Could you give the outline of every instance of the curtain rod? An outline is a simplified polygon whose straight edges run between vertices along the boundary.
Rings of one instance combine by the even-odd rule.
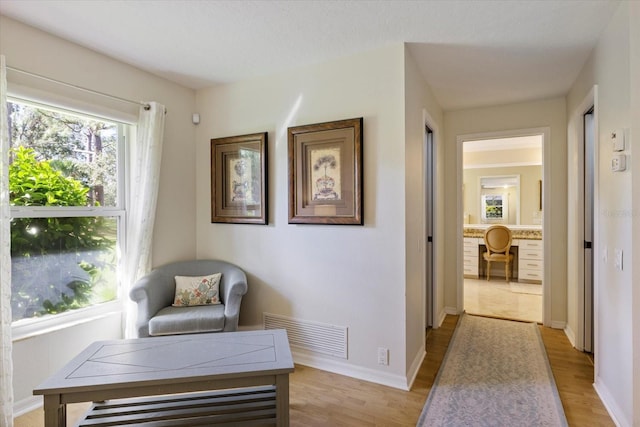
[[[143,106],[145,110],[149,110],[151,108],[149,104],[144,102],[131,100],[108,94],[76,85],[61,81],[51,78],[27,71],[20,69],[14,67],[6,66],[6,69],[10,70],[44,80],[79,90],[109,98],[119,101],[132,104]]]

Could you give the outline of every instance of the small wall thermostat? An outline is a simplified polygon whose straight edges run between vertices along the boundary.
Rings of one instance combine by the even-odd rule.
[[[624,129],[617,129],[611,133],[611,138],[613,151],[617,152],[622,151],[625,149],[624,133]]]
[[[614,155],[611,161],[611,169],[613,172],[617,172],[624,171],[626,168],[626,157],[623,153],[618,155]]]

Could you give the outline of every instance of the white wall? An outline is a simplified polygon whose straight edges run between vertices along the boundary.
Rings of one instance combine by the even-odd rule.
[[[14,415],[17,416],[29,411],[42,404],[42,396],[33,396],[32,391],[47,378],[61,368],[95,340],[120,338],[122,329],[120,313],[113,313],[109,315],[37,336],[13,342],[12,357],[13,364]]]
[[[425,114],[434,135],[434,143],[437,147],[442,140],[442,112],[429,87],[421,75],[409,49],[405,48],[405,106],[404,110],[406,146],[405,159],[405,176],[406,200],[405,223],[406,281],[406,304],[407,374],[410,379],[416,374],[425,353],[425,328],[426,274],[433,274],[425,270],[425,238],[426,234],[425,215],[425,185],[426,173],[424,159]],[[434,283],[436,296],[443,293],[443,282],[442,278],[443,264],[440,257],[436,257],[434,264],[437,276]],[[437,223],[440,218],[436,214],[435,227],[436,241],[443,240],[442,228],[437,229]],[[444,307],[441,303],[436,306],[436,313],[443,311]],[[441,202],[443,198],[443,191],[435,191]],[[435,161],[437,171],[441,168],[437,156]],[[436,179],[436,186],[442,186],[442,182]],[[440,204],[436,201],[434,208]],[[436,156],[439,152],[436,147]]]
[[[196,131],[197,211],[197,253],[199,258],[219,258],[238,264],[248,273],[249,290],[243,301],[240,319],[240,327],[261,327],[263,312],[288,316],[298,319],[348,327],[348,361],[307,354],[315,366],[400,387],[405,386],[405,226],[404,51],[402,44],[390,47],[268,77],[210,88],[197,92],[197,108],[202,120]],[[344,119],[364,117],[363,169],[364,175],[364,226],[288,225],[288,186],[287,127]],[[262,132],[269,132],[269,225],[210,224],[210,138]],[[377,365],[377,347],[390,349],[390,366]]]
[[[624,426],[640,425],[640,384],[638,380],[640,369],[640,325],[638,321],[640,272],[634,265],[637,261],[640,244],[638,230],[638,175],[633,168],[638,166],[637,153],[632,157],[633,146],[638,143],[638,76],[640,71],[638,59],[640,14],[638,4],[634,2],[622,2],[600,38],[598,43],[573,86],[567,98],[568,111],[573,115],[594,84],[598,84],[598,140],[596,149],[599,157],[596,190],[598,197],[595,215],[595,245],[594,250],[596,299],[595,326],[595,387],[606,406],[619,425]],[[630,157],[631,169],[620,173],[610,172],[612,152],[609,138],[610,132],[623,127],[629,139],[626,154]],[[622,249],[624,254],[624,270],[619,272],[614,268],[614,249]],[[609,255],[605,262],[602,255],[606,249]],[[571,286],[577,290],[577,283]]]
[[[524,225],[541,224],[535,219],[540,210],[540,197],[539,184],[542,179],[542,166],[503,166],[487,168],[466,168],[463,172],[463,181],[464,185],[463,198],[464,212],[469,215],[469,224],[478,224],[482,223],[481,212],[481,197],[483,193],[480,187],[480,181],[481,177],[519,175],[520,183],[519,189],[512,186],[509,190],[509,224],[515,224],[517,216],[517,206],[519,202],[520,220],[519,224]],[[504,193],[505,189],[494,189],[493,193],[500,194]],[[485,193],[491,192],[484,189]]]
[[[167,106],[164,148],[157,216],[154,234],[154,266],[176,259],[187,259],[195,257],[195,176],[194,127],[190,121],[195,102],[194,92],[100,54],[50,35],[0,15],[0,52],[6,56],[7,65],[80,86],[128,99],[157,101]],[[37,336],[14,343],[14,375],[15,397],[17,404],[31,396],[31,389],[77,353],[78,343],[119,337],[121,328],[118,314],[115,324],[112,318],[109,327],[104,327],[103,322],[90,323],[62,332]],[[42,85],[42,81],[25,78],[9,70],[8,75],[9,90],[17,82],[81,100],[98,109],[113,111],[115,116],[137,114],[137,107],[109,101],[105,98],[67,89],[58,85]],[[32,365],[23,363],[24,354],[38,354],[46,358],[35,371]]]
[[[456,307],[458,298],[456,284],[457,246],[459,242],[453,237],[458,233],[456,212],[460,216],[463,212],[457,212],[457,201],[455,195],[461,182],[457,182],[456,174],[457,162],[457,136],[472,134],[536,128],[550,128],[550,164],[543,164],[544,169],[550,168],[550,189],[548,213],[550,214],[550,227],[543,239],[551,239],[551,252],[545,254],[545,262],[550,262],[551,278],[551,295],[544,298],[551,298],[551,324],[557,327],[564,327],[566,320],[566,289],[567,205],[566,191],[567,187],[566,170],[567,159],[566,134],[566,107],[564,97],[545,100],[499,106],[448,112],[444,114],[446,145],[445,167],[448,172],[445,193],[452,196],[445,199],[446,221],[445,228],[448,238],[445,247],[445,281],[447,285],[445,297],[447,307]]]

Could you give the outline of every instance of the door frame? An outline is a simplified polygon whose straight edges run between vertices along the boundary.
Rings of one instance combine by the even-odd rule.
[[[541,127],[490,132],[457,135],[456,158],[457,185],[456,189],[457,207],[456,224],[456,246],[457,260],[456,264],[457,300],[457,311],[462,312],[464,308],[463,246],[463,170],[463,143],[467,141],[541,135],[543,139],[542,144],[542,157],[543,181],[542,186],[543,216],[542,226],[543,242],[543,292],[542,317],[544,326],[551,326],[552,321],[551,312],[551,279],[550,258],[551,240],[548,233],[550,229],[550,185],[551,165],[550,158],[551,148],[550,127]]]
[[[597,352],[598,338],[598,300],[599,256],[602,252],[599,243],[599,223],[597,213],[599,209],[599,167],[599,151],[598,86],[594,85],[589,91],[573,113],[569,121],[568,156],[568,217],[572,219],[568,224],[568,264],[567,268],[568,290],[568,313],[569,322],[565,330],[568,337],[573,346],[580,351],[584,351],[585,317],[585,284],[583,251],[584,243],[584,115],[593,107],[594,135],[594,167],[593,209],[594,213],[593,222],[592,250],[593,256],[593,334],[592,351]],[[598,370],[598,362],[593,369]],[[571,198],[574,193],[576,198]]]
[[[596,165],[595,161],[596,135],[595,109],[593,105],[582,116],[583,134],[580,140],[583,153],[582,157],[583,173],[577,180],[582,181],[583,195],[583,238],[584,242],[581,259],[583,263],[583,276],[582,287],[584,291],[583,317],[584,333],[582,334],[584,352],[593,352],[593,301],[594,265],[595,259],[593,247],[594,231],[594,219],[595,215],[594,204],[595,173]],[[587,133],[588,115],[591,127],[590,131],[592,140],[588,142]],[[587,241],[591,246],[587,248]],[[590,185],[590,195],[588,183]]]
[[[424,154],[425,176],[424,174],[425,194],[425,253],[424,268],[426,305],[425,322],[426,327],[433,327],[435,323],[434,288],[435,279],[434,274],[434,247],[433,243],[434,225],[434,199],[433,195],[434,191],[434,163],[433,159],[434,147],[434,137],[433,130],[425,123],[424,146]]]
[[[438,301],[444,292],[438,280],[440,251],[438,249],[438,217],[437,202],[439,193],[438,188],[438,177],[437,160],[439,151],[438,146],[440,139],[440,132],[436,122],[425,108],[423,111],[423,147],[422,172],[424,188],[424,213],[422,230],[424,230],[423,243],[425,258],[422,264],[424,297],[425,308],[424,313],[425,328],[431,323],[433,329],[439,328],[444,318],[444,308],[440,308]],[[431,254],[432,272],[427,271],[426,264],[426,258],[428,245],[427,236],[427,214],[428,204],[426,187],[430,178],[432,192],[431,197],[432,201],[431,212],[432,231]],[[427,164],[427,127],[431,132],[431,177],[427,176],[428,169]],[[431,289],[428,289],[427,273],[431,275]],[[428,297],[431,296],[430,305],[427,309]]]

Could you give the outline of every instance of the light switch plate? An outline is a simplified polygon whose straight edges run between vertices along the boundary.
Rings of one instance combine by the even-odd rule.
[[[624,151],[625,148],[624,129],[616,129],[615,131],[611,133],[611,138],[613,151],[615,152]]]
[[[623,253],[622,249],[615,249],[614,254],[614,263],[616,270],[621,271],[623,270]]]

